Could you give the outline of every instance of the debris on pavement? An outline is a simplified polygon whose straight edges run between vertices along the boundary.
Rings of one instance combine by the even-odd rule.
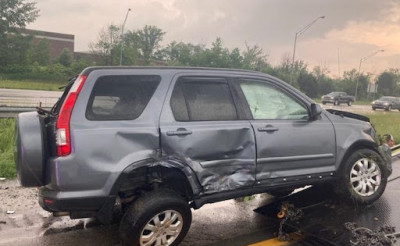
[[[281,208],[277,215],[278,218],[281,219],[279,229],[278,235],[278,239],[281,241],[290,241],[291,239],[289,234],[285,232],[284,233],[283,227],[287,220],[288,221],[295,222],[299,220],[303,215],[303,211],[300,209],[296,208],[293,204],[287,202],[283,202],[285,203],[282,203]]]
[[[7,222],[5,221],[0,221],[0,224],[7,224]]]
[[[364,227],[357,227],[356,223],[352,222],[345,222],[345,228],[351,232],[351,237],[350,241],[351,245],[360,246],[393,246],[396,241],[396,237],[400,237],[400,233],[395,233],[395,227],[386,225],[380,227],[376,230],[372,230],[368,228]]]
[[[6,179],[7,178],[1,177],[0,176],[0,181],[5,181]]]
[[[7,209],[6,214],[14,214],[16,212],[12,210],[8,210]]]

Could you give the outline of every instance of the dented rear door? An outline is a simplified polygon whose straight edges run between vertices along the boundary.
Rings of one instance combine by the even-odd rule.
[[[235,107],[235,101],[228,78],[223,76],[208,76],[191,74],[178,76],[173,83],[167,96],[167,100],[164,106],[160,121],[162,152],[164,156],[180,159],[184,165],[188,165],[195,173],[205,193],[211,193],[251,186],[255,183],[255,140],[251,124],[246,120],[242,120],[240,111]]]

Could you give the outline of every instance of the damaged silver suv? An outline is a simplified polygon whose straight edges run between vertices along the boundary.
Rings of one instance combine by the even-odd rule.
[[[66,87],[62,96],[50,112],[39,108],[36,112],[21,113],[17,116],[15,157],[20,183],[26,187],[39,187],[40,206],[56,215],[68,215],[72,218],[97,217],[103,224],[111,221],[116,207],[122,208],[123,214],[120,224],[121,238],[126,245],[177,245],[188,232],[191,222],[191,208],[197,209],[208,203],[260,193],[282,194],[302,186],[324,183],[334,184],[338,196],[358,204],[370,204],[379,198],[385,190],[387,179],[391,172],[391,163],[380,151],[374,139],[374,130],[366,117],[338,111],[326,111],[303,94],[280,80],[262,73],[250,71],[222,69],[151,67],[92,67],[86,69]]]

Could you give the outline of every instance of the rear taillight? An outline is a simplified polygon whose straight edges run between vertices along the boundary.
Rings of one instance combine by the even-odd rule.
[[[71,154],[71,149],[70,126],[70,119],[72,111],[79,93],[87,77],[80,75],[74,83],[64,101],[59,112],[56,124],[56,136],[57,156],[65,156]]]

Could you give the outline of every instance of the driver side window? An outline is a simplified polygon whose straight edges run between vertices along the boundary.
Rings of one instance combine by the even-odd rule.
[[[247,102],[253,117],[253,119],[289,119],[293,120],[306,119],[308,118],[308,112],[306,108],[293,98],[277,88],[264,82],[259,81],[247,80],[242,80],[239,84]]]

